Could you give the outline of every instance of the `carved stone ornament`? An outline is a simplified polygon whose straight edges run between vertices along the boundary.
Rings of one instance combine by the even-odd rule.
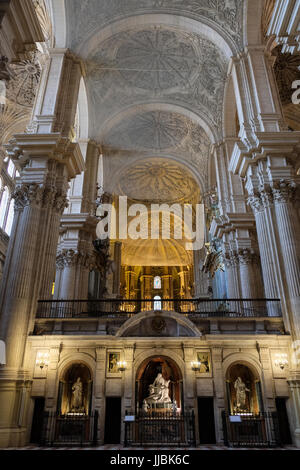
[[[248,265],[259,262],[258,261],[258,257],[257,254],[252,251],[248,249],[242,249],[244,250],[239,250],[238,257],[239,263],[243,265]]]
[[[17,186],[12,196],[15,200],[15,210],[22,210],[26,206],[31,205],[36,205],[41,207],[50,208],[54,208],[57,212],[62,214],[63,210],[67,207],[67,199],[66,195],[61,193],[57,191],[55,187],[51,186],[41,186],[36,183],[32,183],[30,184],[22,184]]]
[[[57,268],[59,269],[63,269],[66,267],[70,267],[80,265],[85,268],[90,269],[95,265],[95,261],[94,256],[87,252],[83,250],[77,251],[71,249],[67,250],[63,250],[58,253],[56,260]]]
[[[36,183],[30,184],[22,184],[21,186],[17,186],[12,196],[15,200],[15,210],[22,210],[26,206],[31,205],[38,205],[38,206],[42,205],[44,192],[44,188]]]
[[[164,319],[158,316],[154,317],[151,323],[151,328],[152,326],[153,331],[160,334],[165,329],[166,325],[166,323]]]
[[[296,193],[297,187],[296,183],[292,181],[287,181],[283,179],[280,180],[275,182],[274,182],[272,187],[274,200],[275,203],[280,204],[285,203],[292,202],[294,198]]]

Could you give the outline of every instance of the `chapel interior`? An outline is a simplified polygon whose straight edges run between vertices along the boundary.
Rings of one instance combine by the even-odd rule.
[[[300,13],[300,2],[296,0],[1,0],[0,5],[0,449],[94,446],[199,448],[211,445],[221,448],[300,448]]]

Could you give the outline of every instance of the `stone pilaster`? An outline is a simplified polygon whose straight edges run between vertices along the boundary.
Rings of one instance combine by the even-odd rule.
[[[81,250],[76,251],[72,249],[65,249],[58,253],[57,258],[57,271],[55,293],[55,298],[67,300],[86,299],[88,291],[88,276],[91,269],[95,264],[95,256],[91,253]]]
[[[229,299],[236,299],[240,298],[240,282],[238,270],[238,265],[236,257],[233,253],[227,251],[224,258],[227,277],[227,295]]]
[[[262,298],[262,286],[260,281],[259,258],[257,254],[249,249],[240,249],[237,256],[239,264],[240,280],[241,289],[243,298],[249,299]]]
[[[118,295],[120,295],[120,291],[121,271],[121,255],[122,243],[120,242],[115,242],[114,245],[114,263],[115,267],[113,281],[113,294]]]
[[[298,377],[292,377],[288,379],[288,383],[290,390],[292,403],[293,413],[294,422],[293,423],[294,433],[293,431],[294,436],[294,440],[297,447],[300,448],[300,378]]]
[[[267,220],[264,211],[269,204],[270,199],[266,193],[263,200],[257,192],[255,192],[249,197],[249,202],[254,212],[256,220],[256,226],[259,244],[259,248],[262,268],[265,297],[270,299],[275,298],[279,298],[279,290],[277,284],[273,257],[272,252],[272,245],[271,247],[268,231],[269,229]]]
[[[103,444],[104,440],[105,418],[105,383],[106,351],[106,347],[101,346],[96,348],[96,367],[94,389],[94,409],[98,411],[99,415],[98,428],[98,435],[99,443]]]
[[[16,215],[9,244],[1,293],[1,301],[2,313],[0,327],[0,337],[6,342],[7,356],[7,364],[0,372],[0,399],[9,379],[16,384],[20,376],[24,376],[23,363],[27,335],[31,328],[42,281],[46,279],[49,266],[55,264],[55,257],[51,262],[49,254],[54,245],[53,237],[58,239],[58,220],[65,205],[68,181],[85,168],[81,153],[77,145],[62,137],[58,134],[51,134],[46,136],[38,135],[17,135],[7,148],[9,154],[16,164],[23,166],[20,181],[14,193]],[[19,405],[19,395],[16,387],[11,387],[10,398],[4,401],[8,404],[13,417],[13,408]],[[12,443],[19,438],[19,432],[15,432],[16,423],[12,418],[11,425],[11,430],[7,430],[6,437]],[[56,224],[50,227],[50,222],[56,219]],[[25,429],[21,437],[25,439]]]
[[[300,229],[298,216],[294,208],[293,203],[297,186],[295,182],[281,179],[274,182],[272,187],[279,242],[281,249],[286,282],[289,294],[290,306],[294,314],[293,318],[294,326],[297,331],[297,338],[300,338],[300,321],[299,317],[300,305],[300,254],[299,237]]]

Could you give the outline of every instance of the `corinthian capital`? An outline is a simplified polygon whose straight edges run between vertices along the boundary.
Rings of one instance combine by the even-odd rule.
[[[284,203],[293,202],[296,193],[297,187],[296,183],[292,181],[289,181],[282,179],[274,182],[272,187],[274,200],[275,203],[280,204]]]
[[[248,204],[252,209],[254,213],[258,213],[263,211],[264,207],[262,199],[260,193],[256,190],[254,190],[252,194],[248,196]]]
[[[29,184],[24,184],[17,186],[12,196],[15,200],[15,210],[23,210],[25,206],[34,205],[41,206],[43,202],[44,188],[36,183]]]
[[[55,196],[53,203],[53,207],[55,211],[61,214],[63,213],[64,209],[68,207],[68,200],[66,194],[64,194],[60,192],[58,192]]]
[[[74,250],[71,249],[67,250],[63,250],[58,253],[56,261],[57,267],[58,269],[62,269],[66,267],[82,266],[86,268],[91,269],[95,264],[94,256],[86,251],[80,250]]]
[[[247,265],[258,262],[258,255],[254,252],[248,249],[242,249],[244,250],[240,250],[238,254],[239,263],[243,265]]]

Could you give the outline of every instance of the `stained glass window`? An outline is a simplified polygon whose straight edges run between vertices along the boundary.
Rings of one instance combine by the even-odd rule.
[[[159,276],[155,276],[154,281],[154,289],[161,289],[161,277]]]

